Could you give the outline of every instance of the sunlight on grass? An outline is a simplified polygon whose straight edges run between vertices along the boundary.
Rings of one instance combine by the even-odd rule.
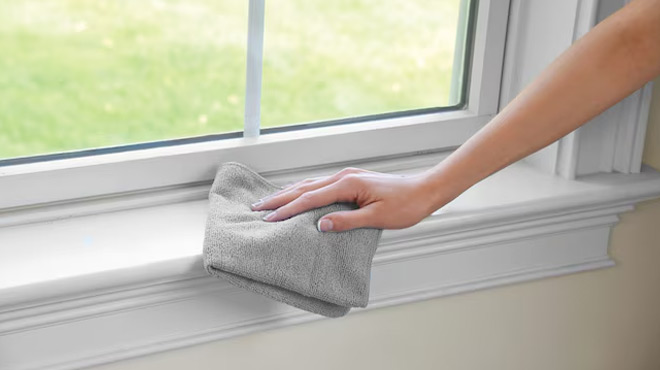
[[[267,1],[265,32],[264,71],[262,106],[262,127],[422,108],[453,105],[458,102],[448,102],[458,18],[458,0],[445,1],[421,0],[412,1],[400,0],[388,2],[335,0],[323,2],[281,1]]]
[[[0,142],[0,158],[38,154],[242,130],[246,48],[247,2],[223,0],[15,0],[0,3]],[[339,1],[319,2],[268,0],[267,4],[262,119],[263,127],[409,109],[449,105],[448,99],[459,1]]]

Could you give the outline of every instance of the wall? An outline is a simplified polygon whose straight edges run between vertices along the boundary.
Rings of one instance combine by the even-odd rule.
[[[635,211],[624,214],[612,233],[611,254],[617,263],[616,267],[501,287],[355,314],[336,320],[324,320],[211,343],[99,367],[95,370],[246,369],[334,369],[338,368],[389,369],[625,369],[660,369],[660,217],[660,200],[641,202]],[[643,161],[660,171],[660,77],[656,81]]]

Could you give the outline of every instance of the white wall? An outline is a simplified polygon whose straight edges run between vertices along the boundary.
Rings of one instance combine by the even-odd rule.
[[[96,368],[100,370],[241,369],[335,369],[339,368],[386,369],[612,369],[660,369],[660,200],[641,203],[635,211],[625,214],[612,233],[611,252],[617,263],[615,267],[424,301],[418,303],[352,314],[341,319],[317,321],[126,361]],[[653,106],[647,134],[644,162],[660,170],[660,77],[655,85]]]

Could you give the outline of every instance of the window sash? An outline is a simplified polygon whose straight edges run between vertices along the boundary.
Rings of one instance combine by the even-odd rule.
[[[244,130],[244,137],[255,137],[259,136],[260,130],[260,119],[263,59],[264,20],[265,16],[265,0],[249,0],[248,29],[247,54],[245,97]]]
[[[95,148],[80,149],[0,159],[0,167],[11,165],[121,152],[131,150],[141,150],[150,148],[216,140],[222,140],[237,137],[257,137],[263,133],[270,133],[342,124],[348,124],[360,122],[454,110],[463,109],[467,99],[468,81],[467,66],[469,68],[474,27],[475,10],[478,0],[460,0],[458,29],[455,44],[454,66],[450,82],[450,101],[458,101],[456,105],[416,109],[409,109],[384,113],[380,113],[311,122],[296,122],[262,129],[260,124],[262,85],[265,19],[265,0],[250,0],[248,8],[248,20],[245,91],[244,126],[242,131],[236,131],[202,135],[191,137],[174,138],[145,142],[111,145]]]
[[[65,152],[62,159],[30,163],[20,162],[0,167],[0,194],[12,194],[0,198],[0,211],[55,202],[71,202],[91,197],[102,197],[210,184],[218,164],[227,161],[240,161],[262,172],[289,170],[312,165],[319,165],[425,152],[452,149],[460,145],[486,123],[496,113],[501,75],[508,13],[508,0],[480,0],[476,8],[476,20],[471,64],[468,72],[467,105],[460,111],[419,112],[415,114],[395,117],[368,117],[364,121],[348,125],[314,124],[295,125],[297,130],[287,127],[267,129],[269,134],[252,137],[236,132],[213,135],[218,140],[197,142],[180,139],[180,145],[150,147],[140,150],[126,151],[116,150],[103,153],[103,149],[95,150],[99,155],[67,158]],[[306,156],[300,153],[315,153]]]

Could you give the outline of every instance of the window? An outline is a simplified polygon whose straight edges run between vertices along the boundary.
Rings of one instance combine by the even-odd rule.
[[[244,110],[248,8],[244,2],[199,0],[141,1],[110,0],[73,2],[66,0],[22,0],[0,4],[2,50],[8,51],[2,59],[3,75],[0,141],[0,159],[238,131],[242,131]],[[298,0],[269,1],[265,26],[265,40],[262,105],[263,127],[437,107],[455,107],[461,103],[459,88],[463,76],[468,2],[459,0],[398,2],[384,8],[373,0],[310,3]],[[261,44],[251,39],[250,49],[259,49]],[[262,34],[264,25],[262,17],[256,31]],[[261,74],[260,66],[250,73]]]
[[[83,1],[55,0],[22,0],[0,4],[0,44],[4,52],[0,123],[0,159],[35,156],[65,151],[78,151],[73,155],[90,154],[80,150],[116,146],[134,150],[145,147],[134,144],[175,145],[170,139],[217,140],[220,133],[238,133],[243,130],[244,114],[261,116],[261,128],[342,119],[344,123],[368,119],[381,114],[409,115],[416,112],[459,108],[463,101],[462,91],[469,31],[469,1],[452,0],[434,1],[398,1],[384,6],[373,0],[312,3],[295,0],[252,1],[250,35],[248,40],[248,2],[199,0]],[[246,91],[246,49],[256,58],[247,78],[256,82]],[[246,94],[254,100],[244,107]],[[263,85],[258,82],[263,71]]]
[[[15,194],[0,199],[0,209],[177,186],[190,186],[211,181],[218,162],[232,160],[251,164],[257,170],[266,171],[457,147],[484,124],[496,111],[508,7],[491,6],[489,2],[459,0],[396,2],[386,8],[371,0],[314,4],[293,0],[253,0],[249,2],[159,0],[74,2],[66,0],[23,0],[1,4],[0,45],[12,53],[4,53],[0,61],[7,72],[0,79],[0,105],[0,191]],[[333,147],[342,147],[342,151],[327,151]]]
[[[207,277],[201,266],[200,250],[209,186],[218,163],[231,160],[243,161],[278,183],[329,172],[350,163],[386,172],[413,172],[436,164],[473,134],[551,60],[604,17],[622,5],[594,1],[480,0],[473,9],[473,35],[464,83],[464,104],[452,110],[433,108],[392,113],[372,111],[358,119],[345,120],[334,114],[326,122],[268,126],[257,137],[220,135],[211,140],[195,142],[181,140],[161,146],[111,152],[93,150],[85,156],[7,163],[0,167],[0,284],[0,349],[0,368],[80,368],[315,319],[219,284]],[[375,259],[368,310],[512,283],[612,266],[608,250],[609,234],[620,213],[631,210],[637,202],[660,195],[660,173],[647,169],[639,173],[652,85],[648,84],[604,114],[543,150],[535,160],[517,163],[485,179],[449,205],[414,227],[384,232]],[[251,13],[250,20],[268,19],[273,1]],[[268,67],[264,64],[264,97],[267,93]],[[596,175],[573,179],[586,173]]]

